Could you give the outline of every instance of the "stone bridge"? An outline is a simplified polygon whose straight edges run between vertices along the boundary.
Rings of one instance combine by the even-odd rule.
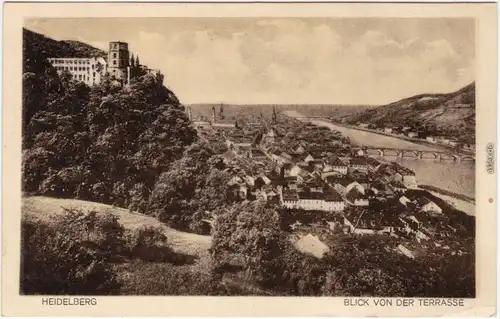
[[[413,150],[409,149],[387,148],[365,147],[363,149],[367,155],[377,155],[387,157],[391,156],[403,158],[403,157],[423,159],[438,159],[443,161],[464,162],[475,162],[475,157],[472,155],[458,153],[454,153],[438,151],[433,151]]]

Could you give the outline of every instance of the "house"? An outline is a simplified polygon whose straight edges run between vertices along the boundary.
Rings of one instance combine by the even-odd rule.
[[[348,165],[346,164],[336,156],[326,161],[325,166],[323,170],[323,176],[325,177],[330,175],[334,175],[335,172],[342,173],[340,174],[347,175]]]
[[[302,169],[297,165],[289,163],[287,163],[282,166],[283,173],[284,171],[284,176],[298,176]]]
[[[313,158],[311,154],[308,154],[303,160],[303,162],[307,163],[311,162],[315,160],[314,157]]]
[[[407,204],[413,202],[405,196],[401,196],[399,199],[399,201],[402,205],[407,206]]]
[[[302,145],[299,145],[295,150],[295,152],[299,154],[303,154],[306,150],[305,149]]]
[[[450,139],[444,137],[441,137],[437,138],[437,143],[440,144],[445,145],[449,145]]]
[[[391,188],[395,191],[400,192],[404,192],[408,189],[407,188],[402,182],[396,181],[391,181],[389,184]]]
[[[386,183],[380,181],[376,181],[371,183],[371,189],[376,197],[380,197],[384,198],[389,197],[393,197],[394,193],[391,189]]]
[[[332,187],[328,187],[324,192],[325,196],[325,204],[326,208],[330,211],[343,211],[345,207],[345,203],[344,200],[338,192]]]
[[[419,135],[418,132],[413,131],[409,131],[407,134],[408,137],[413,138],[418,138]]]
[[[225,165],[226,163],[226,165],[232,162],[236,157],[236,153],[234,151],[230,150],[229,150],[222,154],[222,158]]]
[[[296,176],[285,176],[285,181],[284,181],[286,186],[290,189],[295,189],[295,191],[298,187],[298,177]]]
[[[362,128],[368,128],[369,124],[367,123],[359,123],[358,126]]]
[[[355,188],[359,190],[360,192],[364,194],[365,190],[365,188],[360,184],[356,181],[350,178],[346,177],[333,181],[335,190],[340,194],[344,196],[352,189]]]
[[[273,131],[272,129],[268,131],[264,138],[264,141],[267,143],[274,143],[276,135],[274,131],[274,129]]]
[[[344,202],[341,196],[333,189],[329,189],[326,193],[308,190],[297,191],[293,190],[287,190],[283,191],[283,206],[288,208],[318,211],[343,211],[344,207]]]
[[[245,176],[244,179],[245,183],[246,181],[247,186],[254,187],[255,185],[255,178],[251,176]]]
[[[241,185],[239,189],[239,195],[241,199],[243,199],[247,198],[248,192],[248,190],[246,186],[242,185]]]
[[[393,164],[392,169],[393,167],[391,178],[394,181],[398,182],[402,182],[405,187],[408,188],[417,188],[418,186],[416,179],[416,177],[415,172],[409,169],[398,164]]]
[[[454,147],[458,146],[459,144],[458,140],[449,140],[448,145]]]
[[[407,248],[404,245],[400,244],[397,246],[397,250],[404,255],[409,258],[414,259],[415,259],[415,255]]]
[[[386,127],[385,129],[384,127],[384,132],[386,133],[390,133],[388,134],[392,133],[393,130],[392,127]]]
[[[356,149],[353,149],[351,152],[352,156],[365,156],[365,151],[364,151],[360,148]]]
[[[369,157],[361,156],[357,156],[352,158],[349,164],[349,167],[355,170],[366,171],[368,171],[368,162],[367,158]]]
[[[353,211],[352,210],[345,213],[343,218],[344,232],[358,234],[374,234],[378,232],[381,232],[383,228],[378,225],[376,221],[371,214],[367,213],[366,209],[357,209]]]
[[[278,194],[274,191],[272,190],[268,190],[266,194],[267,198],[267,201],[271,203],[276,203],[276,205],[279,201],[279,197]]]
[[[254,148],[252,148],[250,153],[250,157],[254,159],[263,159],[267,158],[264,152],[263,153],[260,149]]]
[[[433,136],[428,136],[426,137],[426,141],[427,141],[431,143],[435,143],[433,144],[437,143],[437,141],[435,137]]]
[[[282,191],[282,203],[285,207],[290,208],[294,208],[297,206],[298,200],[299,199],[298,194],[296,190],[288,189]]]
[[[368,206],[369,204],[368,198],[365,195],[365,194],[360,191],[356,188],[352,188],[349,192],[347,192],[345,196],[349,203],[355,206]]]
[[[420,211],[431,213],[437,213],[441,214],[442,213],[442,209],[437,204],[430,200],[426,197],[420,197],[417,199],[417,203],[420,208]]]

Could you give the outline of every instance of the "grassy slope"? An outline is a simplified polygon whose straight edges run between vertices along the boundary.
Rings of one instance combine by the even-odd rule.
[[[207,277],[209,271],[210,261],[208,250],[211,244],[211,237],[198,235],[175,230],[160,222],[155,218],[132,212],[125,209],[98,203],[69,199],[60,199],[44,197],[24,197],[22,210],[23,218],[33,218],[50,223],[51,216],[61,213],[63,208],[74,208],[87,211],[109,212],[119,217],[119,221],[127,230],[149,225],[161,227],[168,239],[169,246],[177,253],[194,257],[192,262],[180,265],[163,262],[151,262],[140,260],[131,260],[114,266],[123,284],[122,294],[127,295],[184,295],[203,294],[205,284],[201,279]],[[195,281],[189,285],[182,284],[185,280]],[[203,286],[196,288],[196,282]]]
[[[50,214],[62,213],[62,207],[67,208],[73,208],[86,211],[95,210],[101,212],[109,212],[119,217],[120,222],[126,228],[131,229],[149,225],[162,227],[168,239],[170,244],[176,251],[187,254],[195,254],[201,257],[207,255],[207,251],[211,243],[211,237],[188,233],[175,230],[158,221],[157,219],[137,213],[131,212],[126,209],[114,207],[107,205],[98,203],[69,199],[60,199],[45,197],[28,197],[23,199],[23,215],[33,217],[39,218],[46,221],[50,221]]]

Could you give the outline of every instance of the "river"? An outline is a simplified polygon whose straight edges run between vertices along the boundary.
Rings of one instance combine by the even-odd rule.
[[[415,171],[418,183],[433,186],[475,198],[475,164],[469,162],[457,163],[450,161],[443,161],[431,159],[401,158],[397,157],[373,157],[387,161],[394,161]],[[330,129],[338,131],[344,136],[349,137],[353,144],[376,147],[382,147],[421,150],[439,150],[429,146],[421,145],[393,137],[378,134],[340,126],[322,120],[312,119],[309,121],[316,125],[329,127]],[[291,117],[304,117],[296,111],[286,111],[285,114]],[[462,207],[464,203],[457,199],[454,205]],[[467,213],[472,214],[471,209],[467,209]],[[451,202],[451,198],[447,197],[446,200]],[[467,207],[471,207],[470,203]],[[443,199],[445,197],[440,195]]]

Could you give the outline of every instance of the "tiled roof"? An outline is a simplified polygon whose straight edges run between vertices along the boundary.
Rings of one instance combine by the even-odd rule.
[[[325,193],[325,199],[326,201],[335,202],[342,202],[343,200],[343,199],[339,193],[332,187],[329,187]]]
[[[346,198],[352,202],[356,200],[366,199],[365,195],[360,192],[357,188],[353,188],[346,194]]]

